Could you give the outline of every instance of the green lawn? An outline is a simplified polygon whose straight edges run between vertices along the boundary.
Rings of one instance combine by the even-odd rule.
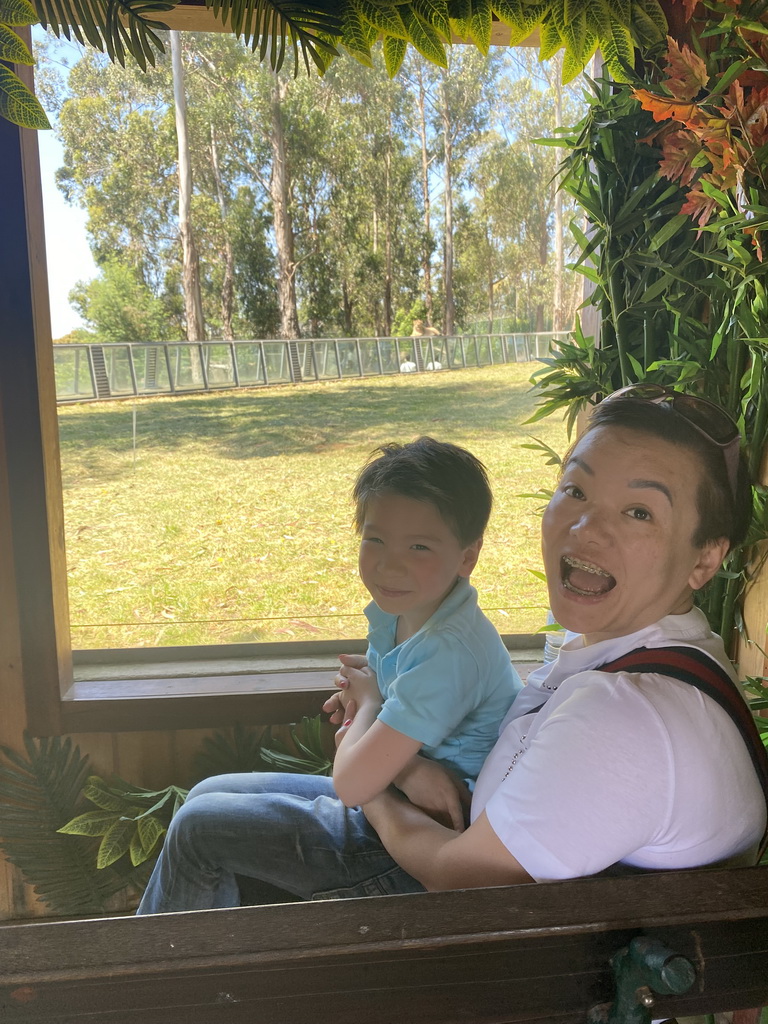
[[[531,632],[545,621],[546,589],[528,570],[540,568],[538,501],[519,495],[553,485],[554,473],[539,454],[520,447],[532,433],[562,452],[566,444],[564,425],[555,417],[529,427],[523,423],[536,407],[527,382],[535,364],[516,364],[448,373],[413,375],[61,408],[60,422],[71,615],[74,647],[120,647],[361,636],[365,632],[361,611],[368,597],[358,579],[349,493],[356,472],[375,445],[425,434],[467,446],[487,464],[497,501],[474,580],[484,609],[503,632]],[[133,413],[138,427],[136,452],[133,446]]]

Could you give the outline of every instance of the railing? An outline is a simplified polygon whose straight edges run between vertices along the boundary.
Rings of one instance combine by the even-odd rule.
[[[413,369],[417,371],[449,370],[539,359],[549,354],[552,345],[565,338],[565,334],[531,333],[521,334],[430,336],[415,338],[364,338],[153,343],[66,344],[54,345],[54,361],[58,403],[119,399],[134,396],[166,395],[233,388],[395,374]]]

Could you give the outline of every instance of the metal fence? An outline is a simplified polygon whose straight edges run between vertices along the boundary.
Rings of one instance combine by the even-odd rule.
[[[54,363],[58,403],[120,399],[132,396],[168,395],[244,387],[373,376],[410,372],[451,370],[504,363],[531,361],[545,357],[565,334],[531,333],[420,337],[416,338],[363,338],[155,343],[66,344],[54,345]]]

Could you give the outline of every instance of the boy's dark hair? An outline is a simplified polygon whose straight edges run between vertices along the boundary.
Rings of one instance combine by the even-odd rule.
[[[352,492],[355,505],[354,526],[359,534],[363,529],[367,505],[372,498],[388,494],[395,494],[430,503],[435,506],[462,546],[468,546],[483,536],[490,514],[493,499],[485,467],[475,456],[461,447],[425,436],[407,444],[389,443],[374,450],[358,476]]]
[[[730,484],[723,450],[699,432],[667,402],[657,404],[633,398],[622,398],[614,401],[602,403],[593,410],[587,426],[587,433],[600,426],[616,426],[653,436],[691,450],[699,456],[703,471],[696,498],[699,524],[692,540],[693,545],[700,548],[708,542],[727,536],[731,549],[742,543],[746,537],[752,515],[752,495],[748,469],[743,453],[739,454],[735,493]]]

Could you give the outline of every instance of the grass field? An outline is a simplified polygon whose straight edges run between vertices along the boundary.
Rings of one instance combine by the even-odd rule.
[[[538,508],[542,502],[519,495],[553,485],[554,473],[539,454],[520,447],[532,433],[562,452],[566,443],[564,426],[557,417],[526,427],[535,404],[527,383],[534,364],[516,364],[448,373],[412,375],[61,408],[60,421],[71,620],[74,647],[123,647],[364,636],[362,609],[368,598],[358,578],[349,493],[357,471],[373,447],[390,440],[407,440],[424,433],[468,447],[488,465],[497,503],[474,578],[484,609],[503,632],[531,632],[543,624],[547,602],[545,588],[529,570],[540,568]]]

